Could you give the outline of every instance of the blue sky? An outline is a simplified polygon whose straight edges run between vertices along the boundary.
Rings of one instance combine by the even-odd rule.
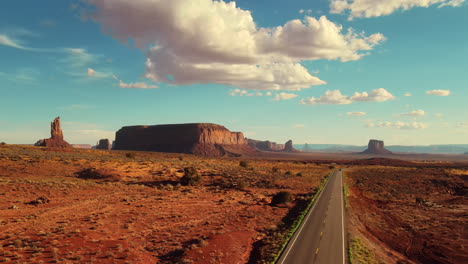
[[[66,141],[73,143],[94,143],[101,138],[113,138],[116,130],[125,125],[206,122],[222,124],[232,131],[243,131],[247,137],[284,142],[290,138],[296,143],[329,143],[365,145],[370,138],[384,139],[387,145],[400,144],[415,145],[468,143],[468,80],[466,73],[468,66],[468,4],[462,0],[435,0],[433,5],[424,6],[424,0],[408,0],[406,5],[398,6],[392,1],[377,1],[370,7],[365,5],[374,1],[352,0],[291,1],[239,0],[236,5],[206,0],[143,1],[105,0],[77,1],[52,1],[4,0],[0,12],[0,141],[30,144],[49,135],[49,123],[56,115],[61,117]]]

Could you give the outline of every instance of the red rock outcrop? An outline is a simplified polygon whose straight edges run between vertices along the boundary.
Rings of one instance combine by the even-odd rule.
[[[193,123],[191,124],[175,124],[147,126],[129,126],[121,128],[116,134],[115,144],[113,149],[118,150],[131,150],[150,151],[180,153],[185,153],[216,157],[223,156],[238,156],[245,152],[253,152],[254,150],[247,145],[247,141],[241,132],[231,132],[223,126],[209,123]]]
[[[392,152],[384,148],[384,141],[379,140],[371,139],[368,144],[368,149],[360,153],[364,154],[383,155],[387,155],[392,154]]]
[[[72,147],[69,143],[65,141],[63,137],[63,133],[61,128],[60,117],[56,117],[52,123],[51,124],[51,138],[47,139],[42,139],[37,142],[36,142],[35,146],[41,146],[55,148],[72,148]]]
[[[286,145],[282,144],[278,144],[274,142],[268,141],[269,140],[263,141],[251,139],[247,139],[248,143],[248,145],[252,147],[261,151],[280,151],[284,149]]]
[[[293,143],[292,140],[288,140],[285,144],[285,147],[283,151],[286,152],[298,152],[298,150],[297,150],[293,147]]]
[[[96,144],[96,149],[105,150],[109,150],[113,147],[112,146],[109,139],[100,139],[97,145]]]

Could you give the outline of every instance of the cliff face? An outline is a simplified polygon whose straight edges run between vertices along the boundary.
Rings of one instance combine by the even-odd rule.
[[[248,139],[248,145],[252,147],[253,148],[263,151],[280,151],[284,149],[286,145],[282,144],[278,144],[274,142],[268,141],[263,141],[251,139]]]
[[[109,139],[100,139],[97,145],[96,144],[96,149],[106,150],[110,150],[112,147],[112,146]]]
[[[69,143],[65,141],[63,137],[63,133],[61,128],[60,117],[56,117],[52,123],[51,121],[51,138],[47,139],[42,139],[35,143],[35,146],[40,146],[58,148],[70,148],[72,147]]]
[[[232,155],[231,151],[226,150],[225,146],[230,146],[230,150],[236,147],[240,150],[251,150],[248,146],[246,140],[241,132],[231,132],[223,126],[215,124],[205,123],[194,123],[192,124],[179,124],[147,126],[130,126],[121,128],[116,134],[116,138],[114,146],[114,150],[134,150],[197,154],[207,156],[217,156]]]
[[[362,154],[368,154],[381,155],[385,155],[392,154],[392,152],[384,148],[384,141],[379,140],[371,139],[368,144],[368,149],[362,152]]]
[[[297,150],[293,147],[293,143],[292,140],[290,140],[285,143],[285,147],[283,151],[288,152],[297,152]]]

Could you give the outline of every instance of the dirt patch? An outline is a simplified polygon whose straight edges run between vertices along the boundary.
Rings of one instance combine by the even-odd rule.
[[[468,257],[468,252],[464,245],[468,243],[463,229],[468,225],[466,197],[467,181],[458,175],[449,172],[452,170],[432,168],[365,167],[346,170],[348,186],[350,191],[348,199],[350,204],[349,217],[350,229],[352,236],[363,237],[366,244],[372,247],[380,260],[385,263],[392,263],[408,261],[412,263],[463,263]]]

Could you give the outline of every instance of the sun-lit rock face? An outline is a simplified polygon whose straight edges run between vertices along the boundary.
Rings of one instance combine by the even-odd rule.
[[[368,144],[368,149],[362,152],[364,154],[368,154],[385,155],[392,154],[392,152],[384,148],[384,141],[379,140],[371,139]]]
[[[277,143],[266,140],[267,141],[256,140],[252,139],[248,139],[248,142],[249,146],[262,151],[280,151],[284,149],[286,145],[282,144],[277,144]]]
[[[60,117],[56,117],[51,124],[51,138],[47,139],[42,139],[35,143],[35,146],[40,146],[58,148],[70,148],[72,147],[69,143],[65,141],[63,136],[63,132],[61,128]]]
[[[190,124],[176,124],[145,126],[129,126],[121,128],[116,134],[116,138],[114,148],[116,150],[133,150],[181,153],[189,153],[208,156],[222,156],[232,154],[224,148],[227,147],[231,150],[236,148],[253,151],[247,146],[247,141],[241,132],[232,132],[220,125],[208,123],[194,123]]]

